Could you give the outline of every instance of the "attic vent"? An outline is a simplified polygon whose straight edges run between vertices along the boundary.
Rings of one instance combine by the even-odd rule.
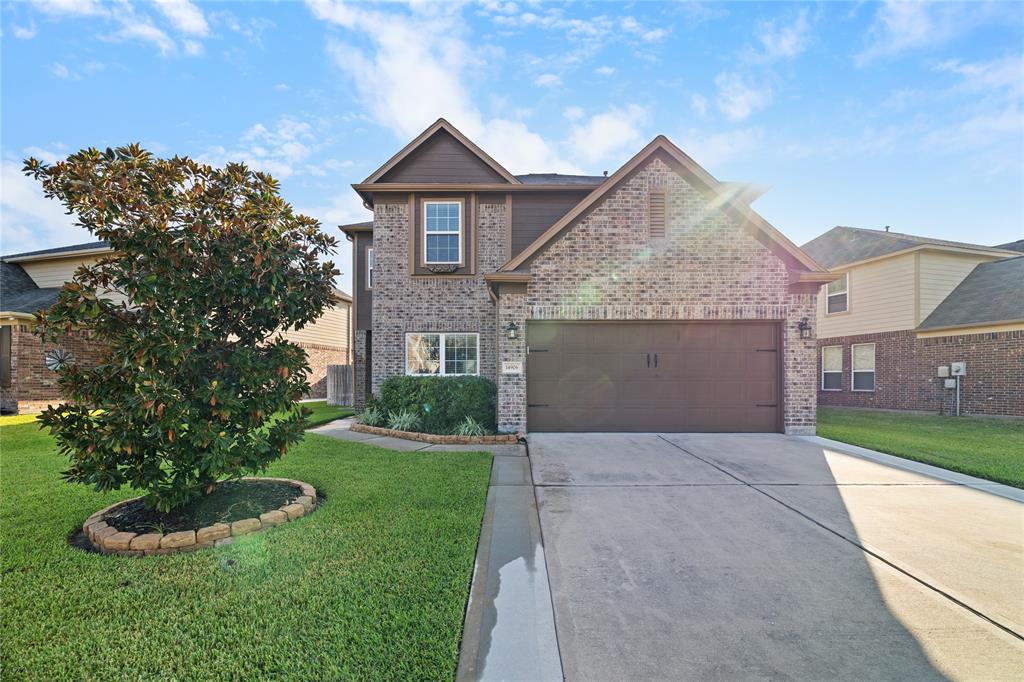
[[[656,238],[664,237],[666,233],[666,196],[664,190],[651,190],[649,193],[649,237]]]

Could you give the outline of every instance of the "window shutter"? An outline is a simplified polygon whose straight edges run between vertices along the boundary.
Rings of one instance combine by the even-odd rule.
[[[649,207],[649,234],[651,238],[665,237],[666,231],[666,196],[664,190],[650,190],[648,199]]]

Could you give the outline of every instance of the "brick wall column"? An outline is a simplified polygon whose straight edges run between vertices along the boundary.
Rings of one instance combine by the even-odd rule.
[[[507,432],[518,432],[526,430],[526,377],[525,373],[526,359],[526,293],[506,293],[500,296],[498,305],[497,326],[498,341],[497,392],[498,411],[497,420],[499,430]],[[523,373],[514,375],[501,373],[502,362],[522,362]],[[521,332],[515,340],[508,339],[504,329],[511,322],[515,322]]]
[[[366,383],[367,373],[370,369],[367,364],[366,359],[366,350],[367,330],[355,330],[354,335],[353,370],[353,383],[354,406],[358,408],[365,407],[367,398],[365,389]]]
[[[783,325],[784,365],[784,432],[791,435],[814,435],[816,430],[816,417],[817,345],[813,331],[810,339],[801,339],[798,324],[805,317],[813,328],[816,318],[816,294],[789,294],[789,313]]]

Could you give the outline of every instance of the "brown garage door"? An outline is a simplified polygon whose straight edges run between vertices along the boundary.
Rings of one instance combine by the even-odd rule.
[[[779,324],[769,322],[529,322],[527,329],[527,372],[528,430],[535,431],[721,432],[773,432],[781,429]]]

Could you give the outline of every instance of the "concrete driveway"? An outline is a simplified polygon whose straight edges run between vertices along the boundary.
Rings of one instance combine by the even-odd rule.
[[[563,671],[568,680],[725,679],[1024,679],[1024,529],[1024,504],[990,493],[855,457],[782,435],[531,434],[529,450]]]

